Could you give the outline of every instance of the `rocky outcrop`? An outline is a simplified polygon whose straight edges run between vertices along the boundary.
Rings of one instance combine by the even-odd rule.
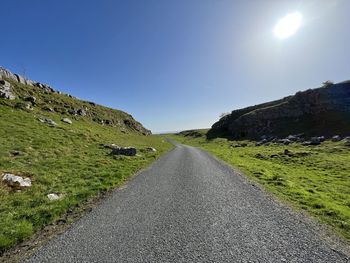
[[[43,89],[49,92],[60,93],[51,87],[49,85],[34,81],[26,78],[18,74],[15,74],[8,70],[2,67],[0,67],[0,78],[6,78],[11,79],[25,85],[35,86]]]
[[[222,118],[216,123],[212,127],[207,136],[211,138],[224,136],[238,139],[243,138],[257,138],[263,135],[285,136],[292,134],[304,133],[310,136],[323,134],[328,137],[335,134],[344,135],[350,134],[350,82],[343,82],[324,87],[296,93],[294,96],[290,96],[280,100],[254,106],[234,111],[230,114]]]
[[[125,126],[127,126],[129,129],[140,132],[144,135],[150,135],[151,133],[151,131],[143,127],[142,124],[134,120],[131,115],[129,115],[130,119],[126,119],[123,121]]]
[[[16,97],[12,92],[10,83],[4,80],[0,79],[0,98],[3,98],[11,100],[15,99]]]
[[[2,67],[0,67],[0,77],[4,78],[8,78],[13,80],[18,81],[18,80],[15,74],[14,74],[8,70]]]
[[[61,114],[61,116],[65,116],[68,114],[73,115],[76,120],[83,118],[103,125],[107,125],[115,128],[123,133],[134,132],[145,135],[150,135],[151,131],[145,128],[142,124],[138,122],[128,113],[98,105],[92,102],[80,100],[68,94],[64,94],[54,89],[46,84],[30,80],[18,74],[14,74],[10,71],[0,66],[0,98],[11,99],[18,98],[20,101],[16,104],[16,108],[27,110],[32,110],[34,106],[36,109]],[[53,96],[46,96],[52,93],[61,94],[70,98],[71,99],[56,100],[57,97]],[[42,118],[42,121],[52,126],[55,126],[54,122],[49,122]],[[11,103],[3,102],[7,105],[11,105]]]

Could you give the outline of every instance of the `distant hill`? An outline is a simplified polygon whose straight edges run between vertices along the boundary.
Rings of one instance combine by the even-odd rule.
[[[146,135],[150,135],[151,131],[145,128],[129,114],[122,111],[109,108],[91,102],[80,100],[72,96],[56,90],[49,85],[27,79],[20,75],[15,74],[0,66],[0,80],[3,79],[0,85],[0,98],[8,98],[4,100],[0,100],[0,104],[22,109],[30,112],[55,113],[61,116],[73,117],[73,116],[98,123],[99,124],[114,127],[123,132],[134,132]]]
[[[322,87],[314,89],[310,89],[282,99],[253,106],[233,111],[229,114],[223,117],[212,126],[207,135],[208,138],[225,137],[237,139],[252,138],[257,138],[263,135],[268,135],[280,137],[286,136],[290,134],[296,134],[303,133],[307,136],[320,135],[329,137],[336,134],[343,135],[350,135],[350,81],[345,81],[337,84],[327,83]]]

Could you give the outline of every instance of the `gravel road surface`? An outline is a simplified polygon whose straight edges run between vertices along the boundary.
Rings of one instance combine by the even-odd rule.
[[[76,223],[66,232],[50,241],[47,245],[38,250],[27,262],[65,262],[222,262],[348,262],[345,254],[339,252],[319,235],[318,227],[310,220],[279,203],[239,174],[201,150],[190,146],[176,145],[175,149],[162,157],[149,168],[138,175]]]

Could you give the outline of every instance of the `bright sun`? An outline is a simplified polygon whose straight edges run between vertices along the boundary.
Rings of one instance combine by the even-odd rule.
[[[284,17],[280,19],[274,28],[274,32],[275,36],[281,39],[284,39],[289,37],[295,33],[299,28],[301,24],[302,20],[302,16],[300,12],[293,12],[295,13],[290,13],[288,14]]]

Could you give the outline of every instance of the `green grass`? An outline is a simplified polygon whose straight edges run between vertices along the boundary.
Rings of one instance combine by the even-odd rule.
[[[78,118],[62,114],[43,111],[39,106],[34,107],[34,111],[26,111],[15,107],[23,100],[7,101],[0,99],[0,176],[4,171],[32,178],[32,187],[23,189],[19,193],[0,182],[0,253],[20,242],[27,239],[36,231],[48,224],[54,222],[69,209],[78,205],[102,192],[115,188],[140,169],[147,166],[162,154],[171,149],[171,145],[158,136],[144,136],[131,130],[126,130],[127,127],[101,125],[91,120],[92,116]],[[137,148],[139,154],[135,157],[113,156],[109,154],[111,150],[104,146],[112,143],[122,146],[133,146]],[[53,119],[58,125],[53,128],[37,120],[37,116],[43,116]],[[116,115],[119,115],[124,118],[125,113],[111,110],[104,112],[102,106],[100,115],[104,118],[110,114],[117,121]],[[50,193],[56,193],[65,195],[61,200],[50,202],[46,195]],[[54,94],[51,100],[58,96],[59,100],[74,103],[82,103],[62,95]],[[66,116],[73,120],[73,125],[66,124],[60,121],[62,116]],[[146,147],[156,147],[157,152],[145,152]],[[13,155],[14,151],[18,151],[19,155]],[[41,100],[40,94],[35,94]],[[24,92],[26,87],[21,87]]]
[[[304,146],[295,143],[287,146],[278,144],[273,144],[257,147],[254,142],[246,141],[230,141],[220,138],[208,141],[204,136],[197,138],[174,135],[169,135],[168,137],[185,144],[196,146],[205,150],[235,167],[251,179],[259,183],[266,189],[271,192],[279,198],[287,202],[293,206],[304,210],[320,221],[329,225],[340,235],[344,237],[348,241],[350,241],[350,147],[344,146],[344,142],[333,142],[327,141],[318,146]],[[233,147],[243,143],[247,143],[248,147]],[[290,151],[289,155],[284,154],[285,149]]]

